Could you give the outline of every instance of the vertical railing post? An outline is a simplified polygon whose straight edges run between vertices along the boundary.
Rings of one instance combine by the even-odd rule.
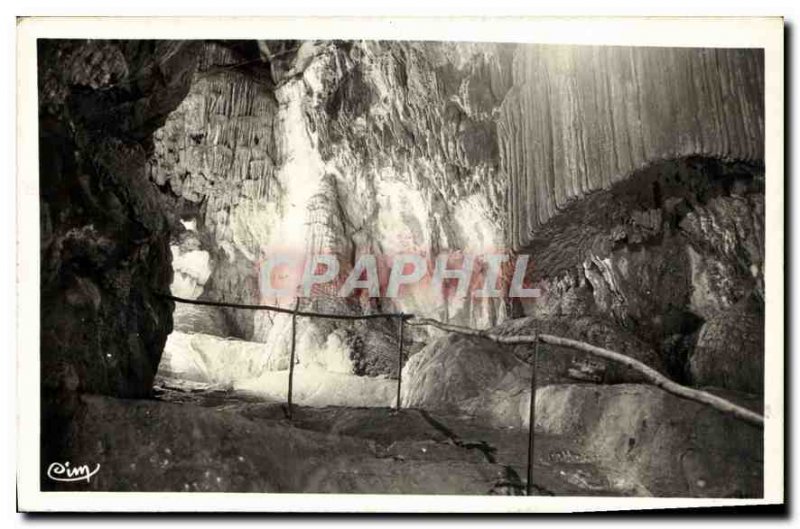
[[[529,436],[526,485],[526,495],[531,496],[533,492],[533,466],[535,457],[534,442],[535,416],[537,376],[537,360],[539,343],[538,334],[536,332],[531,365],[532,363],[531,382],[531,389],[529,419]]]
[[[292,418],[292,401],[293,379],[295,359],[296,339],[296,323],[297,313],[299,306],[299,298],[297,298],[295,305],[294,312],[292,315],[292,329],[291,346],[289,364],[288,394],[287,397],[287,416],[290,421]]]
[[[399,317],[399,334],[398,357],[398,371],[397,384],[396,405],[396,409],[399,410],[401,406],[401,389],[402,379],[403,357],[403,351],[404,315],[401,313]]]

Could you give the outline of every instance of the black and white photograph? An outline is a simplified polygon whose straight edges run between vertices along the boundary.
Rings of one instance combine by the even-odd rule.
[[[32,159],[19,170],[21,284],[30,294],[20,306],[28,316],[18,353],[26,462],[18,468],[19,505],[26,510],[150,510],[123,503],[148,492],[165,502],[158,510],[225,510],[226,497],[271,501],[245,510],[393,510],[379,502],[421,498],[403,510],[509,511],[588,510],[595,499],[615,509],[645,499],[658,505],[731,505],[783,501],[783,171],[782,116],[783,22],[764,18],[740,21],[741,39],[712,44],[709,35],[736,35],[725,27],[678,19],[640,28],[644,41],[589,42],[594,21],[571,22],[577,38],[556,41],[520,20],[505,21],[513,29],[440,38],[401,23],[378,38],[367,21],[365,32],[299,30],[303,22],[254,36],[255,19],[238,33],[211,31],[213,18],[192,32],[133,33],[81,32],[27,32],[29,103],[19,118]],[[672,43],[685,21],[687,43]],[[61,500],[77,492],[85,508]],[[91,505],[95,496],[122,503]],[[376,503],[354,507],[363,494]]]

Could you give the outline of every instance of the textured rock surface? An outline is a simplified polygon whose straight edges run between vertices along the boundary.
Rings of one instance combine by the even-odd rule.
[[[278,250],[302,253],[322,250],[335,253],[352,266],[354,255],[366,252],[420,251],[436,254],[442,250],[491,248],[503,246],[502,215],[505,194],[502,174],[497,173],[497,155],[493,115],[510,81],[510,48],[502,46],[485,47],[466,44],[324,43],[314,47],[308,42],[302,69],[272,85],[246,72],[207,66],[239,60],[230,49],[209,44],[189,95],[155,136],[155,152],[150,161],[150,177],[185,199],[200,204],[198,228],[208,231],[231,263],[245,257],[253,269],[228,271],[227,276],[253,275],[258,261]],[[253,296],[258,293],[243,281],[218,286],[214,276],[209,290],[221,296]],[[486,225],[475,233],[476,218],[465,218],[479,212]],[[298,220],[310,225],[307,230],[297,231]]]
[[[71,490],[321,492],[519,494],[524,486],[519,476],[524,475],[528,431],[515,428],[493,428],[485,423],[448,414],[407,410],[392,414],[385,409],[296,408],[293,423],[286,422],[281,406],[246,399],[220,391],[165,392],[160,397],[182,405],[153,401],[122,400],[83,396],[78,402],[76,420],[64,435],[69,449],[58,455],[58,459],[99,461],[102,470],[87,484],[60,484],[43,479],[46,489]],[[757,497],[761,495],[761,437],[758,431],[685,401],[679,401],[655,389],[637,385],[597,386],[558,385],[540,389],[534,466],[535,490],[543,494]]]
[[[435,411],[465,414],[483,419],[498,425],[519,425],[523,405],[530,388],[530,367],[502,348],[489,341],[455,335],[451,335],[429,345],[409,360],[404,367],[401,397],[403,406]]]
[[[671,495],[678,489],[685,496],[737,497],[760,496],[762,488],[763,448],[761,430],[694,402],[680,399],[652,386],[637,384],[596,385],[575,380],[575,370],[579,377],[597,371],[582,369],[585,359],[570,358],[569,351],[548,351],[542,346],[537,381],[536,432],[570,439],[569,447],[552,454],[539,448],[539,459],[589,461],[615,470],[619,485],[645,495]],[[409,361],[404,371],[403,405],[451,415],[467,415],[482,423],[497,427],[525,429],[529,421],[530,385],[530,367],[515,357],[508,347],[504,350],[490,342],[463,337],[448,337],[423,350]],[[723,392],[724,397],[761,412],[759,399],[741,393]],[[554,369],[560,362],[562,370]]]
[[[233,387],[234,383],[241,380],[257,377],[263,373],[267,366],[268,355],[263,344],[232,339],[224,339],[212,335],[195,333],[191,334],[178,331],[170,334],[168,338],[158,372],[159,377],[174,377],[185,380],[217,385],[225,387]]]
[[[547,295],[538,301],[431,300],[425,289],[407,292],[400,301],[330,300],[326,306],[334,311],[401,310],[477,327],[493,326],[510,316],[604,315],[654,348],[671,376],[689,381],[688,358],[704,319],[752,294],[763,297],[763,58],[758,51],[433,43],[348,42],[273,42],[256,54],[251,43],[206,44],[188,97],[157,133],[150,177],[195,206],[197,229],[208,236],[214,269],[201,297],[235,302],[280,301],[259,299],[259,263],[277,254],[335,253],[343,264],[342,277],[361,253],[387,255],[408,250],[432,257],[443,251],[480,252],[503,250],[509,244],[532,255],[533,275]],[[231,334],[269,343],[285,352],[286,335],[273,316],[226,309]],[[392,361],[381,360],[392,331],[376,329],[369,336],[382,337],[375,353],[353,341],[349,354],[361,372],[391,374]],[[408,338],[424,343],[431,337],[417,330]],[[321,324],[316,334],[330,333],[331,325]]]
[[[331,372],[348,373],[371,376],[382,374],[396,374],[397,338],[395,322],[380,321],[376,322],[343,322],[328,320],[313,320],[309,318],[300,318],[297,323],[296,334],[297,363],[323,368]],[[274,369],[287,369],[290,352],[291,336],[291,315],[275,314],[264,331],[263,342],[267,344],[270,351],[269,368]],[[325,308],[318,305],[310,305],[318,310],[345,312],[338,303],[332,307]]]
[[[523,303],[522,311],[533,316],[603,314],[656,349],[671,375],[678,380],[689,381],[687,356],[705,319],[730,308],[743,300],[752,298],[757,301],[749,306],[753,316],[760,317],[763,295],[763,180],[757,169],[702,160],[685,160],[654,165],[636,178],[649,183],[642,188],[632,182],[610,192],[600,192],[574,204],[569,212],[554,219],[544,229],[550,237],[532,250],[544,297]]]
[[[57,490],[209,492],[287,492],[394,493],[511,494],[513,489],[504,484],[504,467],[484,460],[476,451],[441,443],[443,436],[414,413],[392,416],[382,409],[376,413],[360,412],[334,421],[324,420],[298,412],[301,428],[285,422],[281,408],[257,407],[244,414],[152,401],[130,401],[86,396],[81,399],[79,419],[68,433],[71,459],[96,461],[102,467],[89,484],[61,484],[45,479],[42,484]]]
[[[177,274],[173,287],[188,295],[240,302],[259,301],[258,269],[262,260],[279,252],[333,252],[350,265],[360,253],[490,251],[511,242],[529,251],[547,296],[536,304],[468,299],[431,303],[425,292],[409,292],[400,302],[331,301],[334,310],[404,310],[479,327],[493,326],[508,316],[605,314],[655,348],[672,375],[688,377],[687,358],[704,320],[752,295],[763,299],[762,57],[757,51],[529,46],[455,43],[319,42],[211,42],[189,47],[170,43],[63,43],[42,49],[64,68],[42,68],[43,145],[61,154],[43,162],[45,203],[60,200],[59,173],[75,173],[75,189],[94,204],[113,199],[96,195],[95,176],[70,154],[71,142],[113,167],[118,186],[133,188],[120,204],[136,204],[133,214],[102,202],[103,215],[142,218],[133,228],[161,236],[169,229],[181,233],[169,210],[191,225],[200,246],[188,249],[186,238],[172,241]],[[181,311],[179,320],[215,333],[265,341],[275,339],[272,316],[235,311]],[[64,241],[142,240],[138,233],[97,233],[101,224],[63,221],[64,213],[44,205],[42,214],[44,252],[56,264]],[[59,284],[91,305],[102,290],[87,274],[52,279],[68,267],[43,265],[45,284]],[[354,342],[349,355],[362,372],[389,373],[390,364]],[[133,186],[145,155],[152,185]],[[55,328],[52,340],[78,340],[75,330]],[[57,123],[77,123],[69,134]],[[371,333],[391,340],[392,330]],[[147,282],[167,280],[151,273]]]
[[[589,458],[616,468],[629,480],[638,483],[651,495],[675,487],[681,488],[686,496],[733,497],[761,497],[763,488],[763,432],[757,428],[726,416],[700,404],[680,399],[651,386],[626,384],[607,386],[586,385],[553,385],[537,390],[536,428],[543,433],[563,435],[574,439]],[[725,393],[724,398],[733,399],[752,409],[760,409],[760,403],[751,397]]]
[[[118,42],[41,40],[39,44],[40,164],[41,223],[41,363],[44,390],[74,389],[120,396],[141,396],[149,394],[167,334],[172,330],[172,304],[154,297],[154,292],[167,290],[171,281],[169,241],[171,218],[169,203],[146,176],[147,140],[187,93],[195,65],[196,46],[178,42],[142,41]]]
[[[199,306],[177,303],[173,315],[174,322],[173,329],[176,332],[199,333],[221,337],[227,337],[232,335],[228,321],[224,314],[219,310],[213,307],[209,307]]]
[[[272,87],[257,75],[231,67],[247,59],[232,47],[208,43],[203,45],[198,67],[188,94],[162,127],[154,135],[154,149],[148,168],[151,179],[161,186],[166,185],[177,196],[194,203],[203,203],[201,227],[212,236],[219,246],[224,241],[230,245],[227,250],[237,247],[241,250],[250,251],[267,239],[270,226],[270,212],[274,210],[281,191],[273,177],[278,154],[273,129],[278,106]]]
[[[308,42],[295,46],[280,44],[288,51],[278,63],[259,63],[249,69],[220,67],[248,59],[242,44],[206,45],[189,95],[155,135],[155,149],[149,163],[150,177],[186,201],[197,204],[196,227],[215,242],[211,252],[214,269],[201,297],[236,302],[276,302],[259,297],[258,269],[262,261],[278,254],[304,255],[317,252],[335,253],[342,264],[341,277],[350,271],[358,254],[367,253],[390,256],[398,251],[435,255],[448,250],[480,252],[504,248],[505,179],[498,169],[495,120],[497,109],[510,85],[512,46],[434,43]],[[327,307],[340,313],[367,310],[406,310],[470,324],[494,324],[505,315],[502,300],[452,300],[431,302],[423,288],[397,302],[331,301]],[[396,331],[362,326],[367,335],[349,349],[358,373],[392,373],[394,362],[384,358],[382,345]],[[284,351],[285,333],[273,328],[279,319],[268,314],[225,310],[232,332],[241,338],[265,341]],[[324,334],[337,326],[321,324],[316,334]]]
[[[534,242],[540,228],[566,208],[570,203],[596,191],[611,189],[613,185],[631,178],[635,171],[657,161],[697,155],[730,160],[763,161],[763,93],[763,54],[749,50],[557,46],[521,46],[514,59],[514,86],[504,101],[499,129],[502,160],[510,181],[511,241],[521,248]]]
[[[763,299],[763,55],[749,50],[709,50],[533,46],[517,49],[514,64],[514,85],[504,100],[498,128],[502,167],[509,177],[509,239],[513,245],[531,254],[546,297],[523,304],[523,313],[534,315],[603,313],[656,349],[673,377],[688,383],[692,378],[687,361],[704,321],[751,296]],[[744,354],[741,372],[753,371],[753,381],[759,380],[760,362]],[[728,376],[726,386],[747,391],[760,387]],[[750,315],[762,317],[757,306]]]
[[[296,407],[292,423],[286,420],[281,406],[248,400],[218,392],[164,392],[160,397],[178,403],[126,400],[85,396],[80,399],[76,423],[67,432],[69,451],[60,455],[73,461],[97,461],[101,468],[89,483],[60,483],[42,480],[47,490],[141,491],[403,493],[495,494],[513,495],[522,493],[527,447],[527,430],[510,428],[492,428],[485,423],[445,414],[406,410],[329,408],[315,409]],[[583,496],[592,495],[726,496],[757,497],[761,492],[760,467],[751,455],[759,452],[760,436],[698,410],[688,409],[676,419],[672,401],[639,386],[596,387],[552,386],[548,428],[564,434],[536,433],[535,494]],[[587,414],[588,432],[573,427],[562,410],[567,403]],[[687,434],[687,424],[698,419],[703,424],[692,436]],[[667,408],[671,420],[658,428],[659,418]],[[603,433],[604,443],[586,434]],[[726,457],[737,461],[737,465],[722,465]],[[625,415],[612,413],[614,409],[626,409]]]
[[[296,367],[293,373],[292,402],[297,405],[319,407],[338,406],[354,408],[380,408],[387,409],[395,405],[397,382],[384,376],[375,377],[359,376],[354,374],[328,371],[315,366],[306,366],[301,364]],[[285,371],[265,371],[260,377],[239,381],[233,385],[233,389],[271,402],[285,403],[287,399],[289,372]]]
[[[216,249],[213,239],[205,233],[197,232],[197,220],[181,221],[182,230],[172,236],[170,248],[172,256],[173,280],[169,290],[172,295],[189,299],[196,299],[202,295],[213,271],[216,267],[210,252]],[[229,319],[222,309],[217,307],[176,303],[173,315],[173,327],[175,331],[200,333],[223,337],[232,335]]]
[[[532,335],[536,333],[546,333],[582,341],[619,352],[642,362],[660,372],[666,372],[666,367],[662,359],[650,345],[622,329],[609,320],[601,317],[589,316],[570,316],[557,318],[528,317],[510,320],[493,329],[495,333],[502,335]],[[570,349],[540,343],[538,356],[541,361],[539,383],[544,384],[553,383],[567,379],[584,380],[614,384],[624,382],[640,381],[639,376],[625,367]],[[518,357],[528,362],[533,351],[529,346],[519,346],[511,348],[505,347]]]
[[[405,406],[462,413],[503,426],[521,426],[527,418],[530,395],[531,359],[532,348],[528,346],[504,346],[488,340],[455,334],[446,336],[430,344],[407,361],[403,374],[402,400]],[[656,353],[646,344],[621,331],[607,321],[589,317],[573,318],[543,319],[534,318],[512,319],[491,331],[498,335],[532,335],[537,332],[557,335],[584,341],[620,352],[643,362],[660,371],[665,370]],[[537,385],[541,387],[549,384],[590,382],[615,383],[640,381],[639,376],[620,366],[571,349],[540,344],[537,364]]]
[[[757,310],[750,311],[738,306],[730,310],[719,313],[709,318],[700,330],[695,349],[690,358],[690,368],[692,380],[695,384],[720,387],[745,391],[756,394],[762,394],[764,386],[764,322],[763,315],[758,315]]]

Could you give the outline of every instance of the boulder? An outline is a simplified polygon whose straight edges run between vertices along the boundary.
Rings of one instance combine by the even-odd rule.
[[[543,387],[537,391],[536,412],[536,430],[541,433],[564,436],[576,441],[591,460],[620,472],[629,485],[643,487],[647,494],[662,495],[684,491],[681,495],[715,497],[761,497],[763,489],[763,430],[730,417],[704,405],[677,397],[652,386],[637,384],[623,384],[606,386],[568,384]],[[753,397],[724,391],[721,396],[760,412],[760,402]]]
[[[430,344],[408,360],[403,370],[403,380],[401,397],[403,406],[414,407],[451,413],[459,413],[484,418],[494,424],[519,425],[524,404],[529,397],[530,377],[530,368],[507,349],[487,340],[453,334]]]
[[[526,420],[530,391],[531,368],[529,363],[533,345],[508,346],[485,339],[455,334],[451,334],[431,343],[407,361],[403,371],[402,397],[404,405],[465,414],[484,418],[494,424],[518,426]],[[616,328],[612,324],[600,319],[585,317],[544,320],[533,318],[510,320],[490,331],[502,335],[532,335],[536,332],[548,333],[584,341],[631,356],[658,370],[663,370],[658,355],[644,343]],[[641,381],[641,376],[627,368],[569,348],[540,344],[537,365],[537,387],[558,383],[583,381],[613,383]]]
[[[690,370],[693,382],[698,385],[713,386],[762,395],[764,388],[764,317],[737,307],[731,310],[720,312],[706,321],[700,331],[695,348],[689,360]]]

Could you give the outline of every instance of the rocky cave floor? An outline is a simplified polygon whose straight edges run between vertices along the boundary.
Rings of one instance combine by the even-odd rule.
[[[264,401],[263,397],[206,385],[162,378],[156,383],[157,400],[179,405],[187,417],[211,411],[224,424],[236,416],[236,434],[254,437],[255,445],[220,447],[223,451],[241,451],[239,458],[252,459],[256,471],[261,454],[250,450],[255,447],[262,451],[270,448],[257,442],[259,428],[287,430],[312,440],[323,434],[327,442],[323,446],[338,445],[341,449],[326,450],[322,445],[319,456],[323,460],[339,460],[344,456],[358,458],[350,464],[339,464],[303,475],[301,469],[285,468],[286,473],[293,474],[298,488],[281,490],[287,492],[396,493],[525,495],[528,430],[510,427],[492,427],[474,418],[415,409],[293,406],[293,420],[286,418],[286,403]],[[621,489],[613,470],[594,464],[569,438],[537,434],[535,438],[534,495],[622,495],[636,492]],[[215,484],[203,479],[195,481],[190,470],[184,473],[185,486],[192,490],[218,490]],[[275,472],[264,467],[264,473]],[[228,476],[233,483],[236,476]]]
[[[528,439],[527,428],[494,427],[484,421],[461,415],[413,409],[293,406],[293,420],[286,418],[286,404],[255,395],[199,383],[160,378],[156,382],[154,400],[131,400],[85,395],[71,437],[73,453],[91,454],[102,469],[85,488],[96,490],[215,492],[236,492],[524,495]],[[535,438],[534,495],[607,496],[651,494],[624,473],[601,463],[580,447],[585,446],[577,437],[537,434]],[[685,489],[658,490],[660,496],[685,496]],[[755,476],[752,488],[760,488]]]

